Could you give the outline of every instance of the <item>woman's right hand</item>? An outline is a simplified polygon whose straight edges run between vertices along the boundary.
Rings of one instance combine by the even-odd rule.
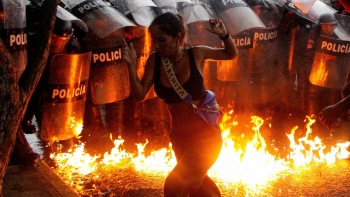
[[[131,42],[128,44],[124,38],[123,40],[122,55],[122,59],[125,60],[130,68],[133,67],[136,69],[137,55],[132,42]]]

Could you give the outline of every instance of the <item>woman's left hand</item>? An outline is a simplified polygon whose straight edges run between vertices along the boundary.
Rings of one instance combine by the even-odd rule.
[[[210,28],[205,28],[205,29],[214,34],[218,35],[219,37],[223,37],[228,33],[224,24],[222,20],[217,18],[213,19],[209,19],[209,22]]]
[[[123,38],[123,43],[122,54],[122,58],[128,63],[129,67],[135,67],[135,68],[132,69],[136,69],[136,64],[137,55],[134,48],[133,43],[131,42],[128,44]]]

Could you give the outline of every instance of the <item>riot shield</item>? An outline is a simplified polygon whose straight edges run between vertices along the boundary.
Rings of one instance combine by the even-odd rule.
[[[156,7],[156,4],[151,0],[111,0],[109,1],[113,6],[115,8],[125,15],[129,15],[130,14],[138,25],[145,26],[149,26],[151,22],[152,22],[156,15],[156,14],[153,7]]]
[[[233,1],[223,1],[211,0],[212,4],[217,15],[222,19],[231,35],[235,35],[246,30],[253,28],[265,28],[265,26],[259,18],[248,6],[243,0]]]
[[[349,35],[350,35],[350,17],[349,15],[339,14],[334,14],[335,17],[337,21],[339,26]]]
[[[70,21],[86,32],[88,31],[88,27],[87,26],[83,21],[79,19],[69,12],[60,6],[57,6],[57,11],[56,16],[61,19],[64,20]]]
[[[205,3],[205,0],[198,1],[196,0],[193,4],[187,3],[182,3],[179,8],[179,12],[183,15],[187,23],[187,29],[188,34],[186,38],[186,42],[191,46],[204,45],[212,47],[222,47],[222,42],[219,37],[211,33],[204,28],[210,28],[208,20],[211,18],[217,18],[217,17],[209,1]]]
[[[349,36],[350,34],[350,16],[348,15],[341,14],[337,14],[335,13],[334,15],[337,21],[337,26],[334,31],[337,36],[343,40],[350,40]]]
[[[94,104],[103,104],[115,102],[122,100],[128,97],[130,93],[130,88],[128,70],[126,62],[122,58],[122,53],[121,53],[124,35],[124,28],[110,34],[110,35],[105,38],[99,38],[91,32],[88,32],[86,37],[87,41],[87,50],[92,51],[91,67],[90,80],[90,86],[91,90],[92,100]]]
[[[81,54],[59,54],[52,57],[51,62],[46,100],[43,106],[44,110],[40,135],[42,140],[51,142],[55,141],[64,140],[78,136],[82,130],[85,105],[90,68],[91,52]]]
[[[294,5],[298,8],[304,13],[306,14],[313,6],[317,0],[291,0]]]
[[[207,9],[209,8],[204,6],[211,6],[208,4],[204,4],[204,2],[202,3],[198,0],[194,0],[193,3],[189,3],[185,2],[180,4],[178,8],[179,12],[184,18],[187,24],[188,24],[200,21],[207,21],[211,18],[213,18],[214,14],[213,9],[211,13],[207,11],[211,9]]]
[[[202,21],[198,22],[195,22],[187,25],[188,33],[187,37],[185,42],[191,46],[205,45],[208,46],[217,48],[221,48],[222,46],[222,42],[218,36],[211,33],[205,29],[205,27],[209,28],[209,22],[207,21]]]
[[[321,1],[317,1],[312,4],[311,8],[308,7],[310,6],[303,7],[300,3],[298,6],[294,4],[289,0],[287,0],[287,1],[284,7],[289,10],[293,12],[299,16],[312,22],[315,24],[318,24],[318,20],[321,15],[325,13],[331,13],[333,14],[337,12],[336,10],[327,5]],[[299,0],[299,4],[301,1]],[[314,0],[310,0],[308,1],[312,1]]]
[[[341,89],[345,84],[347,80],[349,74],[350,68],[349,59],[350,61],[350,41],[346,41],[338,39],[328,37],[320,36],[318,40],[316,51],[309,79],[312,84],[319,86],[328,88]]]
[[[192,1],[190,0],[153,0],[157,6],[161,8],[163,7],[170,6],[168,5],[172,6],[178,3],[192,3]]]
[[[253,45],[253,36],[254,36],[253,32],[242,32],[242,33],[232,36],[232,40],[233,39],[235,43],[239,54],[236,59],[228,61],[218,61],[217,70],[217,78],[222,81],[241,81],[250,78],[251,74],[249,70],[251,62],[250,60],[249,62],[249,51],[252,49]]]
[[[273,64],[274,57],[274,53],[277,42],[278,30],[282,17],[282,13],[278,12],[281,11],[276,7],[274,8],[272,3],[266,0],[264,2],[264,6],[261,7],[261,11],[258,16],[267,28],[253,28],[254,34],[254,43],[252,53],[252,73],[259,73],[267,71]]]
[[[13,58],[15,66],[17,69],[16,77],[18,81],[24,70],[27,65],[27,49],[28,45],[27,40],[26,12],[26,0],[22,0],[14,1],[5,0],[0,2],[3,3],[3,7],[5,15],[4,20],[4,30],[1,36],[7,49],[8,49]]]
[[[104,1],[98,0],[62,0],[62,2],[72,10],[73,15],[83,20],[86,24],[97,36],[101,38],[105,38],[113,32],[121,28],[128,26],[134,26],[136,25],[132,22],[116,9],[107,5]]]

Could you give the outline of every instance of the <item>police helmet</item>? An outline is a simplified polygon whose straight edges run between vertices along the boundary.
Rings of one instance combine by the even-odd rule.
[[[319,17],[319,24],[336,24],[336,20],[333,14],[327,13],[323,14]]]
[[[61,37],[68,37],[72,36],[73,33],[73,29],[71,21],[65,20],[59,19],[61,18],[56,17],[56,19],[53,31],[54,34]]]

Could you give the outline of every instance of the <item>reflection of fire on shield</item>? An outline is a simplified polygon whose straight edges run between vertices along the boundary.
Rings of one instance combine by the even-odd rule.
[[[346,41],[322,36],[320,36],[317,46],[313,64],[309,79],[312,84],[328,88],[341,89],[345,85],[350,69],[350,64],[348,63],[350,59],[350,41]]]
[[[299,1],[293,0],[294,1],[287,0],[284,7],[288,10],[293,12],[299,16],[312,22],[315,24],[318,24],[318,20],[321,15],[325,13],[332,13],[332,14],[336,13],[336,10],[327,5],[321,1],[309,0],[302,0],[304,1],[298,0]]]
[[[144,27],[136,27],[143,32],[138,34],[141,36],[137,36],[133,37],[133,42],[137,56],[137,74],[139,79],[141,79],[144,73],[144,71],[147,59],[149,57],[151,50],[151,40],[148,28]],[[152,87],[149,93],[146,98],[146,100],[149,99],[157,97],[152,85]]]
[[[210,18],[216,18],[216,14],[215,14],[211,4],[209,2],[201,1],[195,1],[192,3],[181,3],[178,9],[180,14],[183,15],[185,20],[187,24],[188,32],[186,43],[191,46],[204,45],[212,47],[222,47],[222,43],[218,36],[214,35],[205,29],[210,27],[208,22]]]
[[[88,32],[86,37],[87,39],[87,49],[92,51],[91,67],[90,82],[90,86],[91,90],[92,100],[94,104],[103,104],[110,103],[122,100],[128,97],[130,93],[130,88],[128,70],[126,62],[122,60],[122,52],[121,54],[122,46],[122,40],[124,37],[124,29],[120,29],[114,32],[105,38],[99,38],[91,32]]]
[[[236,1],[211,1],[214,3],[212,3],[216,12],[218,16],[222,19],[231,35],[235,35],[243,31],[253,28],[264,28],[265,26],[258,17],[248,6],[243,0],[240,0]]]
[[[104,38],[109,35],[113,32],[121,28],[128,26],[136,26],[132,22],[116,9],[107,5],[104,1],[96,0],[89,0],[85,1],[79,0],[61,0],[68,8],[72,10],[73,15],[83,20],[92,32],[93,31],[99,38]]]
[[[26,14],[25,10],[26,6],[23,0],[18,2],[16,1],[2,1],[1,4],[3,4],[4,13],[6,17],[4,17],[4,29],[1,33],[1,37],[7,49],[13,57],[14,65],[17,69],[17,80],[19,79],[25,69],[27,62],[27,35]]]
[[[219,80],[224,81],[239,81],[244,80],[250,78],[251,74],[249,70],[251,62],[249,56],[249,51],[252,49],[253,45],[253,36],[254,36],[253,32],[244,32],[233,36],[232,37],[236,45],[239,54],[236,59],[228,61],[220,61],[218,62],[217,71],[217,76]]]
[[[82,130],[86,97],[90,68],[91,52],[81,54],[59,54],[52,57],[48,85],[46,100],[43,107],[44,108],[43,117],[40,135],[44,141],[50,141],[65,140],[79,135]]]

